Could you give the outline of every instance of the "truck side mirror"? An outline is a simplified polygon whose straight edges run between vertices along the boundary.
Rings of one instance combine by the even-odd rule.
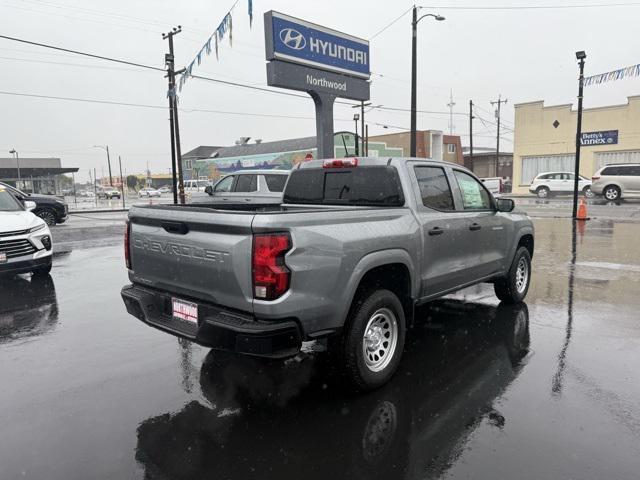
[[[512,211],[515,207],[515,203],[512,199],[502,198],[498,198],[500,199],[496,199],[496,203],[497,211],[507,213]]]
[[[208,185],[207,187],[206,185],[204,192],[211,196],[212,196],[214,192],[213,189],[214,188],[210,185]]]

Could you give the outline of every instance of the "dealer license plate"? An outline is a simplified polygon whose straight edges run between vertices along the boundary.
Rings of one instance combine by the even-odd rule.
[[[173,317],[192,323],[197,325],[198,321],[198,305],[194,303],[175,298],[172,298],[172,303]]]
[[[0,252],[0,263],[4,263],[8,260],[7,259],[6,253],[2,252]]]

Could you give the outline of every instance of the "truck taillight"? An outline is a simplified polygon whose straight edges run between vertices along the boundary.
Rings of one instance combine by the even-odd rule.
[[[124,238],[124,252],[126,268],[130,270],[131,269],[130,250],[129,240],[130,234],[130,222],[127,220],[126,222]]]
[[[346,158],[344,159],[335,159],[325,160],[323,163],[323,168],[348,168],[357,167],[358,163],[358,158]]]
[[[253,253],[252,266],[253,276],[254,298],[262,300],[273,300],[278,298],[288,290],[290,279],[290,272],[286,266],[284,259],[285,255],[291,248],[291,239],[288,233],[280,233],[276,234],[260,234],[254,235],[253,242]]]

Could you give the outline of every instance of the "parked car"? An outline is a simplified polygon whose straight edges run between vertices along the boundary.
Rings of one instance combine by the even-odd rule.
[[[32,213],[36,208],[36,203],[30,200],[19,201],[6,187],[0,185],[0,274],[14,274],[31,272],[36,275],[44,275],[49,273],[52,265],[52,242],[50,230],[46,222]]]
[[[574,190],[575,174],[571,172],[544,172],[537,175],[532,182],[529,188],[530,192],[535,194],[540,198],[547,198],[553,195],[563,195],[572,194]],[[579,176],[578,185],[578,190],[588,198],[593,197],[593,193],[591,189],[591,181],[583,176]]]
[[[50,227],[59,223],[64,223],[68,217],[68,206],[62,197],[50,195],[36,194],[29,194],[7,184],[0,182],[0,186],[8,190],[16,198],[23,203],[27,201],[34,202],[36,206],[33,210],[34,214],[43,219]]]
[[[507,193],[505,189],[506,184],[504,180],[500,177],[489,177],[487,178],[482,178],[480,179],[484,184],[487,189],[495,196],[498,196],[504,193]]]
[[[183,185],[185,193],[192,194],[196,192],[204,192],[207,186],[211,186],[211,182],[204,179],[198,180],[184,180]]]
[[[121,192],[117,189],[113,187],[105,187],[98,190],[97,193],[98,198],[111,199],[115,198],[120,199],[121,197]]]
[[[457,164],[422,159],[384,158],[353,158],[302,162],[290,173],[281,206],[244,203],[140,206],[131,208],[125,236],[125,259],[131,283],[121,291],[128,312],[149,325],[212,348],[280,359],[299,353],[302,341],[326,338],[347,375],[358,389],[372,389],[385,383],[394,374],[403,351],[406,326],[411,322],[415,306],[476,283],[491,282],[500,301],[522,302],[528,291],[534,245],[534,226],[526,214],[514,210],[512,199],[495,199],[473,174]]]
[[[140,198],[145,197],[149,197],[147,198],[154,197],[161,197],[161,193],[160,191],[153,188],[142,188],[138,193]]]
[[[157,190],[159,191],[163,194],[166,193],[170,193],[173,191],[171,186],[167,185],[165,185],[161,187]]]
[[[216,202],[247,202],[265,204],[278,204],[282,202],[283,191],[290,172],[286,170],[245,170],[228,175],[219,180],[214,186],[209,186],[205,188],[205,193],[209,195],[209,201]],[[198,198],[203,197],[191,197],[194,201]]]
[[[630,163],[628,164],[614,164],[608,165],[598,170],[592,177],[592,190],[595,194],[604,196],[607,200],[614,201],[626,198],[640,198],[640,163]]]
[[[62,189],[61,192],[63,196],[68,196],[73,195],[74,191],[73,189],[65,188],[66,189]]]

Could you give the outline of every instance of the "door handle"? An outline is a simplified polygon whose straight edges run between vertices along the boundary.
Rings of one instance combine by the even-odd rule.
[[[469,228],[469,230],[474,231],[480,230],[483,227],[477,223],[473,223]]]
[[[432,227],[434,228],[430,229],[428,233],[431,236],[440,235],[445,232],[444,231],[441,227]]]

